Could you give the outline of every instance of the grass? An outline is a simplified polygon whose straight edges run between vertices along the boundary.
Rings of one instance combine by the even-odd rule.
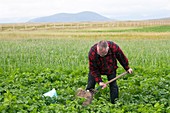
[[[1,58],[0,60],[1,64],[0,64],[2,69],[0,70],[6,70],[11,68],[14,69],[18,68],[22,69],[29,68],[26,70],[41,68],[45,67],[43,68],[50,67],[48,68],[67,67],[69,66],[70,68],[81,67],[81,66],[86,67],[88,63],[87,58],[88,51],[90,47],[100,39],[88,39],[82,38],[74,39],[72,38],[68,39],[62,38],[64,39],[27,39],[13,40],[9,41],[3,40],[0,43],[2,49],[1,50]],[[170,40],[162,38],[158,39],[144,39],[146,40],[135,38],[137,39],[133,39],[119,38],[104,38],[106,39],[114,41],[119,44],[122,49],[124,50],[128,57],[131,65],[134,67],[138,66],[147,67],[149,66],[151,68],[155,67],[160,68],[165,66],[169,66],[168,62],[170,50],[168,49],[170,44]]]

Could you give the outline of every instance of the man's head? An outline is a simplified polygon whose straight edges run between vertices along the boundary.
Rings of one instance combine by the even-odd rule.
[[[98,41],[97,48],[97,52],[101,57],[105,57],[103,56],[107,55],[109,48],[107,41],[103,41],[103,40],[99,42]]]

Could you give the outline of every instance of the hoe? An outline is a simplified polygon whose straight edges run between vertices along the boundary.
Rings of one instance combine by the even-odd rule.
[[[100,88],[101,90],[102,86],[98,86],[97,88],[92,90],[93,91],[85,90],[81,89],[83,88],[79,88],[77,92],[77,97],[84,98],[87,100],[83,102],[83,106],[87,106],[88,105],[92,102],[93,96],[93,95],[99,91]],[[117,76],[109,81],[105,83],[106,85],[114,81],[123,76],[127,74],[129,72],[125,72]]]

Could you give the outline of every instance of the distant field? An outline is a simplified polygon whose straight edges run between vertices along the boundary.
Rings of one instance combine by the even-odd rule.
[[[166,25],[168,26],[165,25],[163,26],[153,26],[149,27],[151,26],[147,27],[139,27],[135,28],[137,27],[132,28],[128,28],[128,27],[125,29],[126,28],[122,29],[124,28],[120,29],[106,30],[96,30],[93,32],[159,32],[157,33],[162,32],[170,32],[170,25]]]
[[[30,30],[26,29],[22,30],[16,29],[12,29],[13,25],[8,25],[8,27],[0,31],[0,106],[0,112],[21,112],[25,113],[30,112],[34,113],[41,112],[59,112],[63,113],[78,112],[102,112],[106,113],[113,112],[123,113],[127,112],[152,113],[150,112],[166,113],[170,112],[170,60],[170,25],[157,25],[141,26],[137,24],[129,27],[127,23],[120,26],[115,26],[103,27],[101,23],[97,25],[95,22],[95,25],[87,28],[75,28],[74,24],[71,28],[62,29],[64,28],[45,29],[44,25],[41,29]],[[100,40],[111,40],[117,43],[122,49],[128,58],[130,65],[134,71],[133,75],[128,75],[118,80],[118,83],[120,90],[119,98],[116,104],[112,105],[109,101],[109,88],[100,91],[94,98],[92,104],[86,107],[80,106],[83,100],[75,97],[76,90],[80,87],[85,88],[87,84],[88,64],[88,52],[91,46]],[[57,93],[59,96],[54,103],[50,98],[43,98],[42,94],[52,89],[52,88],[56,88]],[[122,68],[119,63],[118,74],[124,72],[123,68]],[[106,82],[106,78],[104,75],[103,78]],[[17,25],[21,27],[25,25]]]

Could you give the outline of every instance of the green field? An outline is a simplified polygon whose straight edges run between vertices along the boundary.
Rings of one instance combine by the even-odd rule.
[[[0,31],[0,108],[0,112],[5,113],[25,113],[29,112],[34,113],[67,113],[89,113],[139,113],[166,113],[170,112],[170,35],[170,25],[163,25],[165,26],[125,27],[94,28],[86,29],[45,29],[25,31],[16,30],[6,31]],[[81,106],[83,99],[78,98],[75,96],[78,88],[85,88],[87,84],[88,66],[88,52],[91,46],[101,40],[110,40],[116,42],[122,49],[128,58],[131,67],[135,72],[131,75],[127,75],[117,81],[120,91],[119,98],[114,105],[109,102],[109,89],[108,87],[96,94],[92,102],[92,104],[86,107]],[[52,89],[55,87],[59,98],[49,98],[41,97],[44,93]],[[124,72],[123,68],[119,65],[117,72],[119,74]],[[102,76],[106,83],[106,76]]]

